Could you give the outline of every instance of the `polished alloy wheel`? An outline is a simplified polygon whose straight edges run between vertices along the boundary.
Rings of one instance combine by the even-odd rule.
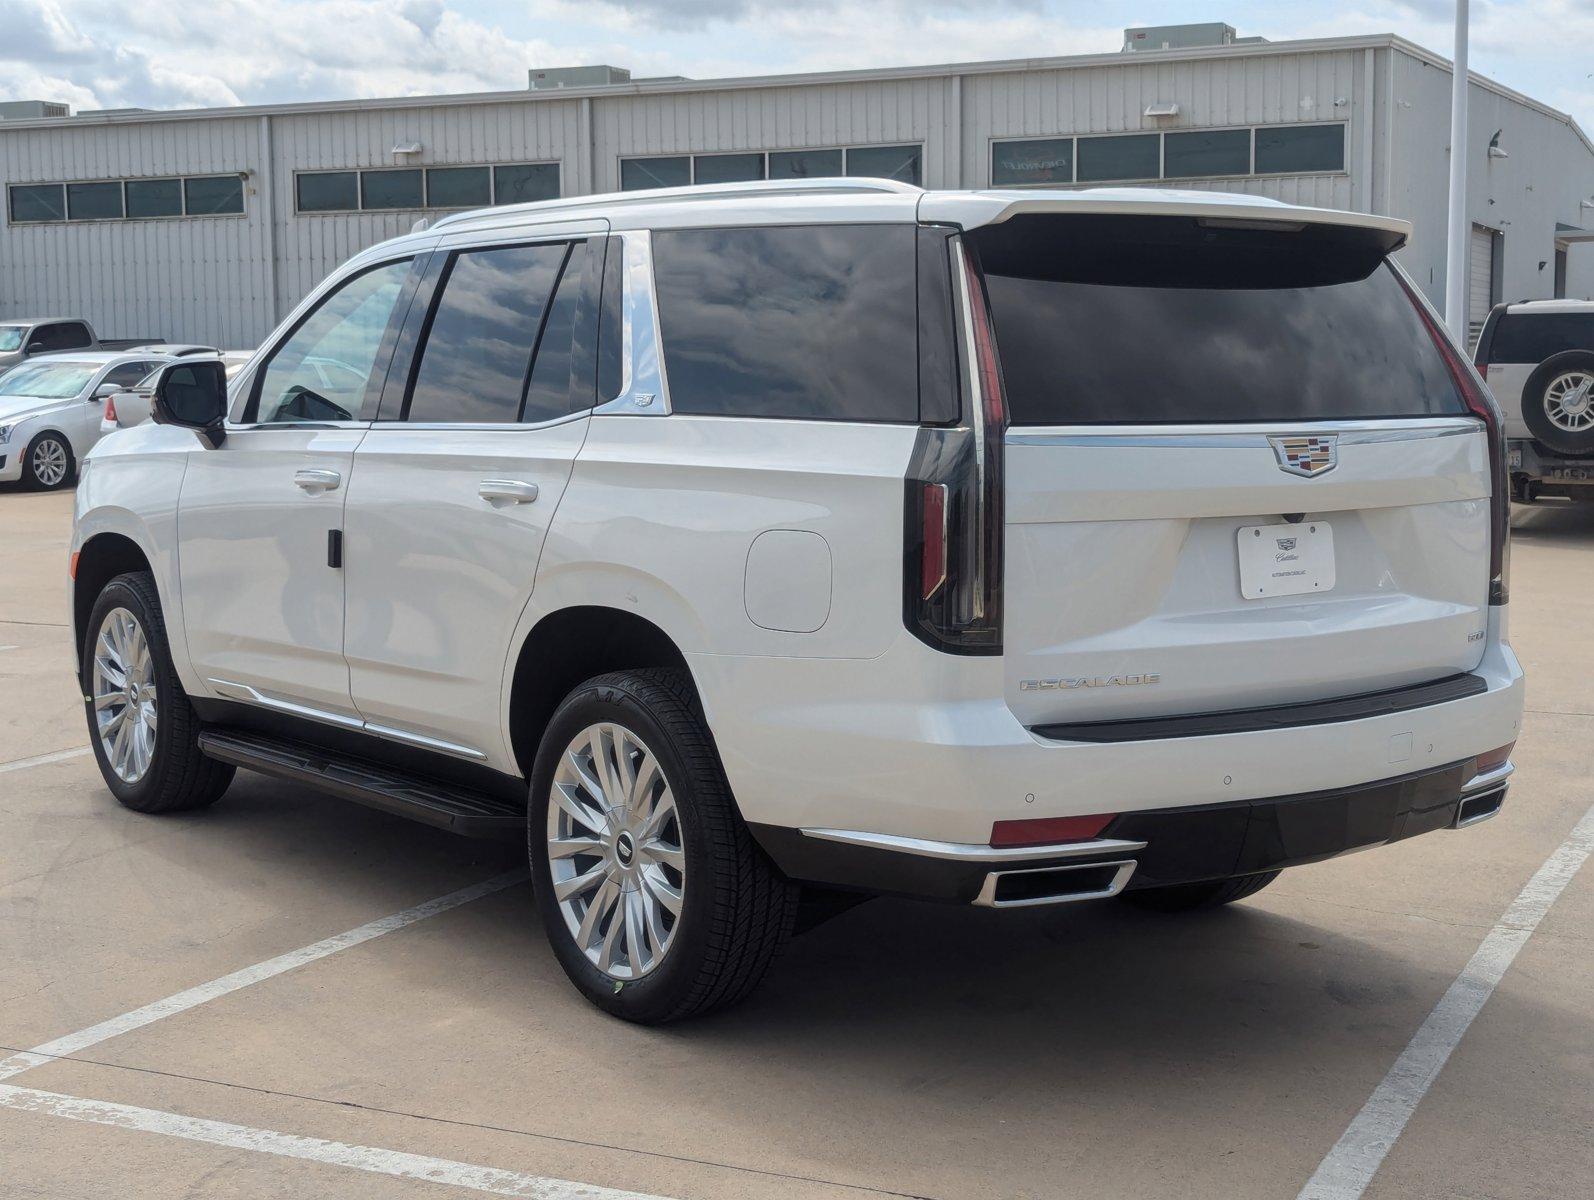
[[[44,438],[33,448],[31,465],[35,477],[40,484],[46,487],[57,487],[66,477],[68,465],[68,454],[64,444],[53,438]]]
[[[116,775],[127,784],[137,783],[149,771],[154,755],[158,710],[153,658],[147,637],[137,618],[128,609],[119,607],[107,612],[96,637],[92,667],[92,685],[95,725],[104,754]]]
[[[635,733],[618,724],[600,723],[584,728],[565,748],[553,779],[548,808],[546,839],[554,897],[577,946],[597,968],[616,981],[636,980],[657,967],[670,948],[680,920],[686,879],[683,832],[673,793],[657,758]]]
[[[1571,371],[1557,377],[1547,386],[1544,402],[1545,414],[1555,427],[1568,432],[1582,432],[1594,427],[1594,376],[1584,371]]]

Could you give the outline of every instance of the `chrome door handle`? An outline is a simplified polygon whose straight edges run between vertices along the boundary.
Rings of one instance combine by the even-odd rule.
[[[336,471],[321,469],[301,469],[294,474],[294,484],[309,493],[327,492],[337,489],[341,483],[341,474]]]
[[[514,480],[498,479],[488,479],[480,482],[478,495],[483,499],[491,503],[500,501],[515,504],[531,503],[537,499],[539,492],[538,486],[534,483]]]

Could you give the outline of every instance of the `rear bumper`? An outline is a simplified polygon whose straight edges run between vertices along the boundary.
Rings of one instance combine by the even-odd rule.
[[[1318,861],[1443,829],[1467,828],[1497,813],[1503,801],[1512,769],[1509,763],[1480,776],[1471,761],[1326,792],[1126,813],[1116,818],[1096,840],[1040,847],[1001,848],[832,829],[795,829],[753,825],[754,835],[788,876],[805,882],[844,889],[999,907],[1051,904],[1106,897],[1123,890],[1167,886],[1254,874]]]

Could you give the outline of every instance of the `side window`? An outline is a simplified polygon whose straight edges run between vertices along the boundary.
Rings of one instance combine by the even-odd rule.
[[[53,352],[69,348],[69,344],[66,340],[65,326],[61,324],[48,324],[35,327],[28,339],[28,346],[39,346],[42,352]]]
[[[131,387],[151,371],[154,364],[142,361],[119,364],[106,373],[101,382],[112,384],[124,388]]]
[[[1489,350],[1488,361],[1492,364],[1536,364],[1558,353],[1571,349],[1594,350],[1594,314],[1572,313],[1508,313],[1499,319]]]
[[[588,249],[585,242],[573,245],[565,263],[537,345],[530,381],[520,420],[530,423],[553,419],[571,411],[571,372],[576,311],[581,292]]]
[[[904,224],[655,231],[653,236],[655,283],[672,410],[677,412],[731,416],[895,422],[918,420],[918,361],[914,226]]]
[[[321,302],[273,352],[258,376],[257,393],[244,419],[263,423],[350,420],[358,416],[385,331],[404,288],[412,263],[406,259],[377,267],[353,277]]]
[[[546,309],[570,246],[564,243],[456,251],[441,280],[413,374],[404,419],[411,421],[474,422],[517,422],[530,380],[532,361]]]
[[[93,339],[85,325],[76,322],[60,323],[53,327],[57,339],[56,348],[64,350],[84,348],[93,344]]]

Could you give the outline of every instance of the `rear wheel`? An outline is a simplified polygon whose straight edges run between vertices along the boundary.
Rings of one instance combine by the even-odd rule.
[[[1594,351],[1570,350],[1552,356],[1536,368],[1524,385],[1521,404],[1523,420],[1538,441],[1552,451],[1572,456],[1594,456]]]
[[[1213,908],[1251,896],[1275,880],[1281,872],[1274,871],[1226,879],[1165,887],[1144,888],[1121,893],[1121,898],[1131,905],[1148,910],[1169,913]]]
[[[798,890],[782,876],[753,840],[738,813],[687,679],[677,671],[649,670],[606,674],[581,685],[563,702],[546,729],[534,767],[528,817],[528,850],[543,924],[558,960],[572,981],[592,1003],[626,1020],[654,1024],[700,1014],[739,1001],[757,985],[792,930]]]
[[[24,481],[32,487],[41,490],[53,490],[64,486],[70,482],[73,474],[73,458],[70,446],[62,434],[47,431],[35,437],[25,451],[22,467]]]
[[[223,795],[236,770],[201,754],[197,744],[199,722],[171,664],[155,580],[147,572],[122,574],[109,582],[98,596],[88,621],[83,658],[83,693],[92,748],[106,784],[124,806],[144,814],[191,810],[209,805]]]

